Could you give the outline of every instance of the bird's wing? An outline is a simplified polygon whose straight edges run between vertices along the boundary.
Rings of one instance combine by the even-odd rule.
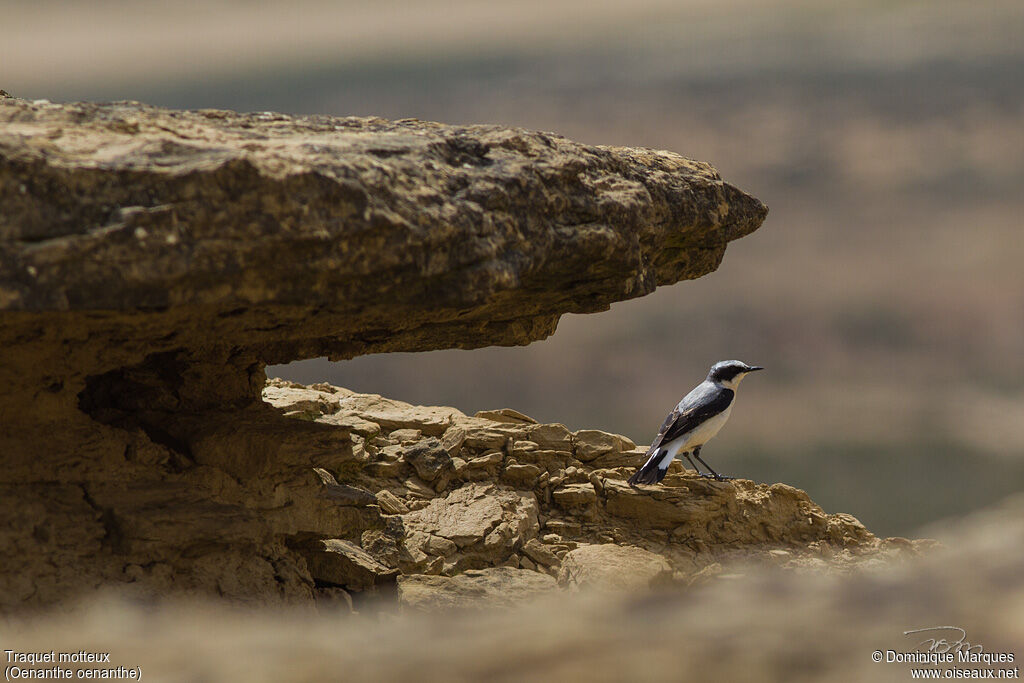
[[[735,394],[732,390],[712,386],[700,385],[684,398],[667,417],[648,451],[649,456],[663,445],[692,430],[704,421],[728,408]]]

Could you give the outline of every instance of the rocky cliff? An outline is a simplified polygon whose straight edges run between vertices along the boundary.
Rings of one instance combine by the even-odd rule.
[[[5,605],[45,604],[114,582],[152,591],[197,591],[262,602],[308,600],[319,587],[362,588],[388,582],[400,571],[451,574],[494,564],[555,568],[582,543],[699,545],[747,538],[724,513],[709,529],[687,526],[690,497],[670,488],[642,499],[606,472],[625,464],[631,444],[528,425],[510,412],[463,424],[446,410],[414,408],[415,420],[384,409],[376,422],[358,411],[290,409],[316,419],[290,420],[263,402],[264,364],[325,355],[338,359],[374,352],[527,343],[551,334],[561,313],[601,311],[611,303],[714,270],[730,241],[757,229],[767,212],[762,203],[724,182],[710,166],[668,152],[580,145],[550,134],[489,126],[455,127],[417,121],[169,111],[134,103],[62,105],[0,97],[0,483],[0,601]],[[763,503],[795,510],[814,507],[797,492],[730,484],[731,495],[694,481],[709,506],[742,514]],[[766,538],[844,541],[851,529],[817,514],[760,531]],[[608,519],[656,519],[659,525],[641,543],[636,524],[602,526]],[[344,391],[323,390],[325,407],[344,397]]]
[[[314,537],[296,547],[306,560],[316,595],[337,597],[347,591],[374,591],[397,585],[399,602],[411,610],[513,604],[560,585],[564,589],[641,590],[707,581],[736,567],[759,565],[797,571],[851,572],[918,555],[931,542],[876,538],[849,514],[827,514],[803,492],[784,484],[761,484],[746,480],[720,482],[699,477],[676,462],[661,486],[632,488],[624,481],[644,459],[645,450],[622,436],[595,430],[570,431],[562,424],[541,424],[514,410],[484,411],[470,417],[453,408],[414,406],[375,395],[359,394],[325,384],[309,386],[271,379],[264,390],[264,399],[289,417],[349,428],[357,465],[334,471],[317,469],[324,494],[365,513],[349,517],[349,527],[332,526],[337,538]]]

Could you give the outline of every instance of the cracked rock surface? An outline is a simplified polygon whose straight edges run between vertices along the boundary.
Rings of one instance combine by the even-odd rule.
[[[914,558],[931,547],[931,542],[876,538],[850,514],[827,514],[802,491],[786,485],[737,480],[720,482],[701,478],[674,462],[662,486],[632,488],[624,481],[644,459],[645,448],[635,446],[628,438],[596,430],[571,431],[561,424],[541,424],[519,413],[516,421],[505,421],[502,411],[486,411],[470,417],[453,408],[415,406],[388,399],[388,425],[351,437],[368,462],[364,467],[347,471],[346,485],[375,493],[385,526],[394,530],[390,546],[377,543],[379,532],[364,534],[363,548],[383,566],[397,571],[399,603],[414,611],[510,604],[553,590],[638,591],[710,582],[758,566],[793,572],[851,574]],[[313,422],[372,421],[382,399],[323,384],[310,386],[270,379],[263,393],[267,402],[285,414]],[[444,487],[429,486],[407,454],[427,449],[439,449],[452,459],[454,472]],[[426,430],[441,413],[449,420],[444,435],[458,434],[448,454]],[[526,467],[535,472],[530,478],[507,475]],[[315,584],[331,582],[310,565]]]
[[[525,497],[548,490],[581,520],[601,514],[608,494],[572,488],[587,483],[555,463],[610,464],[622,451],[617,440],[595,439],[577,453],[569,431],[505,410],[472,419],[445,408],[411,408],[380,397],[308,390],[283,413],[262,403],[265,364],[322,356],[343,359],[367,353],[524,344],[551,335],[562,313],[599,311],[618,301],[715,270],[729,242],[756,230],[768,211],[759,201],[725,182],[711,166],[670,152],[582,145],[548,133],[492,126],[453,126],[419,121],[168,110],[132,102],[55,104],[2,97],[0,101],[0,548],[0,603],[8,607],[52,603],[113,584],[148,594],[180,590],[262,603],[302,601],[341,588],[310,573],[311,562],[377,590],[379,575],[424,561],[433,571],[488,563],[493,544],[531,541]],[[467,483],[487,487],[501,501],[501,519],[480,541],[426,531],[428,551],[405,543],[433,498],[446,500]],[[352,491],[361,477],[400,481],[403,489],[378,486]],[[618,505],[624,520],[638,507],[622,498]],[[520,449],[505,452],[513,429]]]

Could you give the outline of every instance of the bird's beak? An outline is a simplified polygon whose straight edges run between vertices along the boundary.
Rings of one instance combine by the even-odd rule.
[[[763,370],[764,368],[760,366],[751,366],[747,371],[747,372],[751,372]]]

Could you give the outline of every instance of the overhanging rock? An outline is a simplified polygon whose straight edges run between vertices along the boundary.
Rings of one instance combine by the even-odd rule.
[[[46,602],[111,581],[287,599],[310,594],[313,584],[301,559],[288,549],[286,535],[356,540],[367,530],[387,531],[376,506],[338,505],[331,485],[311,469],[337,473],[365,462],[347,438],[347,426],[289,421],[262,405],[263,365],[325,355],[338,359],[376,352],[523,344],[550,335],[563,312],[591,312],[717,268],[728,242],[757,229],[767,213],[763,204],[725,182],[711,166],[662,151],[581,145],[551,134],[491,126],[457,127],[411,120],[170,111],[135,103],[61,105],[0,97],[0,490],[0,551],[6,556],[0,588],[4,603]]]

